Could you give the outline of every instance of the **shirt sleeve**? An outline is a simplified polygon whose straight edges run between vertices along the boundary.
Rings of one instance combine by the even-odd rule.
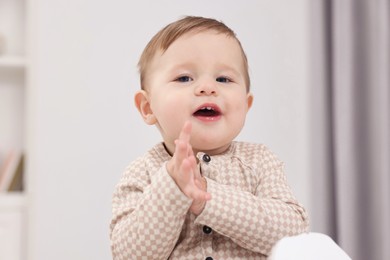
[[[238,188],[228,185],[223,185],[211,179],[207,179],[208,192],[212,194],[212,199],[208,201],[203,211],[197,218],[195,222],[202,225],[206,225],[210,227],[215,231],[229,238],[240,246],[254,252],[260,253],[265,255],[269,254],[274,244],[283,237],[296,235],[307,231],[308,227],[308,219],[305,210],[297,201],[294,197],[287,183],[283,168],[283,164],[270,155],[267,157],[262,166],[257,188],[255,193],[239,190]]]
[[[129,259],[167,259],[171,253],[178,239],[188,210],[192,202],[182,193],[168,173],[164,164],[156,173],[152,174],[150,180],[145,177],[147,170],[143,167],[136,165],[127,169],[116,189],[113,198],[113,215],[110,227],[111,247],[114,260]]]

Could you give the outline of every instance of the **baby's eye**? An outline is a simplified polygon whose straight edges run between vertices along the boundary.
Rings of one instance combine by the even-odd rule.
[[[182,82],[188,82],[193,80],[188,76],[180,76],[182,77],[178,77],[175,81]]]
[[[225,77],[219,77],[215,80],[218,82],[223,83],[227,83],[232,82],[229,78]]]

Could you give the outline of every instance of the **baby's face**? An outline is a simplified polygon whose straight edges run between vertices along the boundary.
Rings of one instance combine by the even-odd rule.
[[[184,35],[178,39],[162,54],[156,54],[152,62],[146,81],[151,109],[157,121],[157,125],[169,150],[174,152],[174,140],[177,139],[184,123],[188,120],[192,122],[191,144],[195,152],[202,151],[212,154],[217,154],[225,151],[232,141],[239,133],[243,127],[247,112],[252,102],[252,95],[247,92],[242,54],[239,46],[235,39],[210,31]]]

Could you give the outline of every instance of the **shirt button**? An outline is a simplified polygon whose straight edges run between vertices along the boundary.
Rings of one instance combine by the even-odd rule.
[[[204,162],[208,163],[209,161],[210,163],[211,159],[209,155],[208,154],[204,154],[202,158]]]
[[[206,234],[210,234],[212,232],[212,228],[210,228],[210,227],[205,225],[204,227],[203,225],[203,232]]]
[[[206,257],[205,260],[213,260],[213,258],[211,257]]]

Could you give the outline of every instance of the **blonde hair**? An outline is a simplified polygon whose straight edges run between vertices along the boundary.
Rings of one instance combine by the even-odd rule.
[[[144,85],[148,68],[156,53],[159,51],[165,52],[173,42],[185,34],[191,32],[199,32],[211,30],[224,34],[236,40],[241,50],[243,59],[245,78],[247,90],[249,93],[250,85],[250,81],[247,57],[243,49],[241,44],[233,30],[228,27],[223,23],[214,19],[194,16],[187,16],[179,20],[169,24],[158,32],[148,43],[143,52],[138,63],[138,67],[140,75],[141,88],[145,89]]]

